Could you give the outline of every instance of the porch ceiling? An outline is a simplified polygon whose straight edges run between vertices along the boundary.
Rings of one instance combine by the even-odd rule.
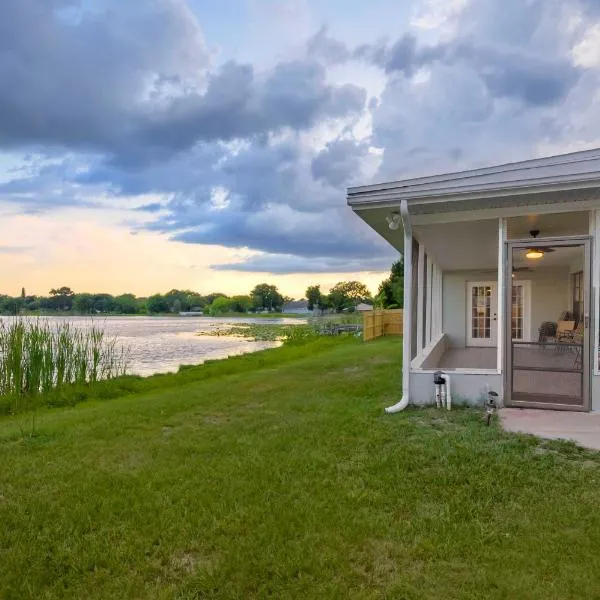
[[[454,270],[497,270],[498,260],[498,219],[478,221],[423,225],[414,227],[414,235],[419,242],[423,244],[428,255],[433,257],[436,263],[445,271]]]

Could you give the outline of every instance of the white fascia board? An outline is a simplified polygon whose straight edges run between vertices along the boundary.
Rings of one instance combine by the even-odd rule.
[[[391,189],[384,192],[376,192],[355,196],[348,192],[347,200],[349,205],[354,208],[372,206],[385,206],[390,203],[397,203],[403,199],[407,199],[410,204],[424,204],[454,202],[464,200],[473,200],[495,198],[510,196],[547,193],[571,190],[600,188],[600,172],[577,178],[578,179],[548,178],[541,182],[532,183],[531,180],[522,182],[512,182],[501,185],[495,183],[442,189],[428,190],[412,190],[405,188]]]
[[[527,172],[532,172],[554,167],[576,167],[571,170],[577,170],[576,166],[589,165],[593,161],[600,161],[600,148],[517,162],[508,163],[475,169],[433,175],[360,186],[351,187],[348,193],[357,193],[381,191],[394,188],[413,187],[444,182],[463,180],[474,178],[520,171]],[[592,168],[588,172],[598,171],[598,168]]]

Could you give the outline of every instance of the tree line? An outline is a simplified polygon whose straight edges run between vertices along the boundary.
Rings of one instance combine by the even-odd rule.
[[[328,294],[322,292],[319,285],[309,286],[305,291],[309,310],[317,310],[323,312],[334,312],[353,311],[359,303],[368,303],[373,305],[377,308],[385,308],[390,309],[403,307],[404,283],[404,268],[402,258],[392,265],[390,275],[379,285],[377,294],[374,298],[363,283],[357,281],[341,282],[332,287]]]
[[[106,293],[75,293],[70,287],[64,286],[51,289],[48,296],[28,295],[23,287],[19,296],[0,295],[0,314],[8,315],[25,314],[117,314],[128,315],[151,314],[177,314],[181,312],[201,311],[212,316],[234,313],[278,312],[292,299],[281,294],[275,285],[260,283],[247,295],[228,296],[222,293],[212,293],[204,295],[194,291],[173,289],[165,294],[155,294],[148,297],[141,297],[128,293],[114,296]],[[352,311],[362,301],[384,308],[401,308],[403,304],[403,265],[401,259],[392,266],[390,276],[380,284],[377,295],[373,297],[363,283],[356,281],[338,282],[327,294],[323,293],[318,285],[309,286],[306,291],[307,309],[325,312],[335,312]]]
[[[239,313],[266,311],[272,312],[280,310],[285,302],[291,300],[280,293],[275,285],[258,284],[249,295],[228,296],[222,293],[212,293],[204,295],[191,290],[180,290],[174,289],[164,294],[155,294],[148,297],[138,297],[130,292],[116,296],[106,293],[75,293],[70,287],[66,286],[51,289],[47,296],[28,295],[23,287],[20,296],[0,295],[0,314],[10,315],[21,314],[40,314],[67,313],[83,315],[92,314],[121,314],[125,315],[148,314],[177,314],[181,312],[201,311],[210,314]]]

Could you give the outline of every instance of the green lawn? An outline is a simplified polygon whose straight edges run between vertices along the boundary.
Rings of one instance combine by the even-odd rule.
[[[453,598],[558,599],[600,597],[600,457],[571,445],[512,435],[484,425],[481,412],[412,410],[393,416],[383,414],[383,407],[399,399],[401,340],[390,338],[366,344],[350,338],[321,340],[233,360],[228,369],[211,366],[185,370],[181,375],[154,379],[154,384],[130,396],[41,411],[37,437],[24,439],[17,428],[29,417],[0,418],[0,596],[2,600],[36,598],[116,599],[121,598],[318,598],[449,599]]]

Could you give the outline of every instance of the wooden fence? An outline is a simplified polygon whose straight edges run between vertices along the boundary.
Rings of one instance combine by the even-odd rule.
[[[394,310],[377,310],[365,312],[363,320],[363,340],[368,341],[380,337],[390,335],[402,335],[403,331],[403,309],[396,309]]]

